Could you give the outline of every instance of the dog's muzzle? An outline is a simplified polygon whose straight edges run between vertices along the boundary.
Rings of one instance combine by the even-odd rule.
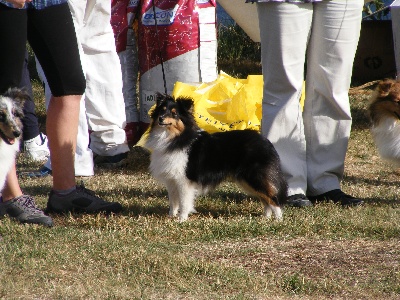
[[[165,118],[162,116],[161,115],[158,119],[158,122],[159,126],[169,126],[173,124],[171,123],[165,123]]]
[[[21,131],[14,131],[13,134],[14,137],[11,137],[11,138],[7,136],[0,130],[0,135],[1,139],[3,139],[7,144],[12,145],[15,143],[16,139],[20,137],[21,135]]]

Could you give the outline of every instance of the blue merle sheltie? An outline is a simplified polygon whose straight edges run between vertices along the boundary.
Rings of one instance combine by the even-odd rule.
[[[27,99],[28,95],[25,91],[14,88],[9,90],[2,95],[0,95],[0,193],[4,186],[8,172],[14,163],[17,154],[19,150],[20,141],[22,134],[23,102]]]
[[[194,103],[191,98],[180,97],[175,100],[172,96],[157,94],[155,107],[151,114],[152,121],[145,147],[151,151],[150,166],[150,173],[167,188],[170,206],[169,215],[173,217],[178,216],[180,221],[186,221],[190,213],[196,212],[194,205],[195,197],[199,194],[203,194],[215,188],[224,180],[233,180],[249,194],[260,199],[264,208],[264,215],[269,218],[273,213],[278,220],[282,218],[281,206],[287,199],[287,185],[281,170],[279,156],[271,142],[261,136],[256,130],[236,130],[211,134],[199,128],[193,115]]]
[[[371,121],[371,125],[370,130],[380,156],[384,160],[390,163],[393,167],[400,168],[400,80],[386,79],[379,82],[376,89],[372,95],[368,109],[369,116]]]

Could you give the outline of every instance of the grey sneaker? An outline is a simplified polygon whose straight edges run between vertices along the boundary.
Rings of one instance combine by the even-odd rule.
[[[53,227],[53,222],[51,218],[43,213],[44,212],[37,207],[34,200],[31,196],[27,195],[23,195],[21,196],[5,202],[0,202],[0,217],[4,217],[5,215],[9,215],[10,217],[15,219],[22,223],[41,224],[49,227]]]
[[[75,190],[67,195],[63,196],[58,195],[52,191],[50,193],[48,202],[47,207],[47,212],[62,213],[70,212],[93,213],[97,213],[101,212],[108,213],[116,213],[121,212],[122,208],[121,204],[114,202],[108,202],[95,195],[94,191],[87,189],[82,185],[77,185]]]

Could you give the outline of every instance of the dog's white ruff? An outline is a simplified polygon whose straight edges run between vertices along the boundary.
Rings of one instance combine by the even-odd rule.
[[[7,174],[13,164],[14,164],[16,155],[19,149],[19,142],[16,141],[13,145],[10,145],[6,144],[1,138],[0,145],[0,166],[1,164],[0,171],[0,190],[1,192],[4,186]]]
[[[19,150],[19,145],[20,143],[19,138],[15,139],[15,143],[11,145],[7,144],[1,137],[0,140],[0,193],[4,186],[7,174],[11,167],[15,162],[16,155]],[[9,111],[8,115],[11,116],[12,114],[12,110],[13,104],[12,100],[6,97],[1,97],[1,101],[5,102]]]
[[[146,143],[146,147],[152,149],[151,157],[152,156],[149,168],[152,174],[158,181],[166,186],[168,193],[170,208],[169,214],[171,217],[175,217],[179,215],[179,219],[181,222],[187,220],[190,213],[195,213],[194,200],[199,190],[199,188],[197,184],[186,178],[186,167],[188,160],[188,148],[177,150],[171,152],[165,151],[169,143],[167,130],[155,129],[150,135]]]
[[[385,160],[392,164],[396,167],[400,167],[400,122],[392,118],[388,118],[381,121],[379,125],[373,125],[371,128],[371,133],[374,141],[377,147],[379,155]]]

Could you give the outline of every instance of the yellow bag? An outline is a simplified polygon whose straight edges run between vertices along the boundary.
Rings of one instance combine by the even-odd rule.
[[[177,98],[181,96],[193,98],[194,104],[194,116],[200,128],[210,133],[224,131],[250,129],[259,131],[261,127],[262,109],[263,81],[262,75],[250,75],[245,79],[236,79],[221,71],[219,76],[214,82],[208,83],[191,84],[180,82],[176,82],[172,94],[173,97]],[[137,145],[142,146],[147,136],[148,132],[146,132]],[[302,108],[305,96],[303,83],[303,90],[300,101]]]
[[[176,98],[180,96],[184,96],[191,97],[194,101],[194,116],[199,126],[204,130],[210,132],[249,129],[260,130],[261,121],[261,112],[262,90],[263,80],[262,75],[249,75],[247,79],[237,79],[230,76],[225,73],[221,72],[218,78],[214,82],[208,83],[204,83],[197,85],[179,82],[175,84],[172,95]]]

